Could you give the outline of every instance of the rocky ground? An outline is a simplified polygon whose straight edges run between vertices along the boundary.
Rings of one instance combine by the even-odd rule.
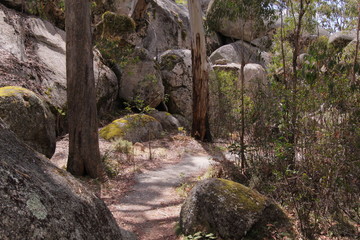
[[[191,182],[198,180],[206,172],[211,168],[211,154],[206,151],[207,148],[193,139],[183,134],[178,134],[165,137],[161,139],[143,143],[135,143],[131,152],[126,154],[117,151],[114,144],[100,139],[100,150],[107,167],[112,167],[116,174],[105,183],[101,184],[93,180],[83,179],[85,183],[89,183],[104,201],[116,219],[119,226],[136,234],[139,239],[150,240],[179,239],[175,232],[181,206]],[[57,149],[52,159],[53,163],[61,168],[66,168],[68,138],[66,137],[57,142]]]

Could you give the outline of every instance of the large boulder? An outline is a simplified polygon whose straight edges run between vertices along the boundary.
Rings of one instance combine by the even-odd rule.
[[[354,39],[354,40],[347,44],[342,50],[342,57],[343,63],[346,63],[352,66],[353,66],[353,62],[355,57],[357,41],[357,39]],[[358,65],[360,61],[360,57],[358,53],[357,58],[357,63]],[[359,71],[359,69],[357,72],[358,75]]]
[[[258,193],[238,183],[222,179],[208,179],[197,184],[193,189],[183,205],[181,209],[180,220],[180,225],[184,234],[193,234],[199,231],[208,233],[212,233],[225,240],[240,239],[249,239],[256,240],[267,239],[271,237],[273,232],[281,232],[288,235],[290,239],[294,239],[292,226],[289,220],[285,214],[275,203]]]
[[[66,77],[65,32],[55,27],[49,22],[37,18],[25,16],[7,8],[0,4],[0,43],[1,47],[0,52],[0,78],[1,76],[0,87],[12,85],[21,86],[33,91],[43,97],[51,106],[53,110],[64,110],[66,105]],[[94,68],[97,91],[97,99],[100,116],[110,110],[114,101],[118,96],[118,80],[114,73],[100,61],[100,56],[98,52],[94,50]]]
[[[43,101],[31,91],[20,87],[9,86],[0,88],[0,118],[2,118],[10,128],[18,137],[35,150],[43,154],[49,158],[54,154],[56,145],[55,122],[54,116]]]
[[[254,63],[250,63],[245,65],[244,70],[244,83],[246,94],[253,97],[259,92],[261,91],[265,91],[267,88],[269,83],[267,79],[267,75],[266,71],[261,65]],[[235,86],[240,86],[240,77],[241,65],[232,63],[233,64],[218,65],[214,65],[213,68],[216,71],[228,71],[232,72],[239,77],[237,79],[239,82],[239,84],[235,84]]]
[[[186,49],[180,49],[178,50],[170,50],[166,51],[160,55],[160,65],[161,73],[163,81],[165,88],[165,93],[168,98],[167,104],[169,112],[173,114],[179,114],[183,116],[191,122],[192,116],[192,88],[191,51]]]
[[[230,20],[228,16],[225,12],[229,12],[229,9],[226,9],[228,1],[234,2],[231,0],[213,0],[208,4],[207,17],[207,21],[213,25],[215,31],[220,33],[225,36],[235,39],[250,42],[255,39],[260,37],[265,36],[267,30],[265,26],[265,22],[259,19],[258,21],[250,20],[245,20],[240,17],[235,18]]]
[[[55,24],[58,28],[65,29],[65,17],[64,0],[54,0],[50,1],[44,0],[31,1],[15,0],[2,0],[1,2],[10,8],[16,9],[18,11],[24,12],[28,14],[35,15],[47,20]]]
[[[151,0],[146,2],[146,6],[142,9],[143,13],[138,14],[144,17],[138,21],[137,37],[139,37],[137,41],[136,46],[142,47],[148,50],[151,56],[158,56],[156,55],[169,49],[173,49],[190,48],[191,44],[189,31],[190,27],[189,22],[189,16],[187,6],[183,4],[176,4],[175,1],[169,0]]]
[[[8,240],[13,239],[77,239],[81,240],[96,239],[124,239],[121,232],[112,215],[103,202],[93,193],[88,190],[66,171],[57,168],[46,159],[18,140],[12,132],[6,128],[4,124],[0,118],[0,210],[1,214],[0,225],[0,239]]]
[[[121,138],[125,140],[133,142],[133,143],[138,142],[148,141],[152,139],[161,137],[163,130],[161,125],[159,121],[152,117],[148,115],[142,114],[132,114],[116,120],[102,128],[99,133],[100,137],[101,137],[107,140],[112,140],[116,139]]]
[[[181,127],[181,125],[178,119],[176,118],[171,114],[167,112],[154,110],[148,113],[151,116],[161,123],[162,129],[168,132],[173,132],[178,131],[179,127]]]
[[[266,67],[270,61],[270,57],[269,53],[261,51],[259,48],[254,47],[249,44],[242,41],[238,41],[233,43],[222,46],[214,51],[210,56],[210,61],[213,65],[218,64],[236,63],[241,64],[244,57],[245,63],[256,63]]]
[[[349,44],[349,43],[355,39],[356,39],[356,31],[339,31],[341,32],[336,32],[330,35],[328,43],[333,45],[334,46],[342,49],[343,48]]]
[[[138,58],[139,61],[130,62],[123,69],[121,78],[120,85],[119,97],[127,102],[132,103],[140,101],[144,104],[154,108],[158,106],[164,99],[164,87],[161,78],[160,72],[157,68],[155,62],[150,57],[145,49],[136,49],[134,53],[134,57]]]

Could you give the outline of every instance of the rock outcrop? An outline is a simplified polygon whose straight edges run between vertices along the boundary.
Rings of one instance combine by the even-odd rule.
[[[116,120],[106,126],[100,130],[99,136],[107,140],[113,140],[119,138],[135,143],[136,142],[148,141],[155,138],[161,137],[162,132],[163,130],[161,125],[159,121],[152,117],[148,115],[142,114],[132,114]]]
[[[279,207],[264,196],[238,183],[222,179],[208,179],[199,183],[194,187],[181,209],[180,224],[184,234],[193,234],[199,231],[206,233],[212,233],[224,240],[240,239],[259,240],[270,238],[273,232],[281,232],[288,235],[292,240],[293,234],[292,226],[289,220]]]
[[[251,64],[246,64],[244,68],[244,85],[246,93],[249,96],[255,96],[258,92],[267,90],[268,85],[269,83],[267,80],[266,72],[264,68],[260,65],[255,63],[249,63]],[[234,85],[240,87],[240,75],[241,65],[239,64],[231,63],[233,64],[219,65],[214,65],[213,67],[214,71],[232,71],[236,76],[237,74],[239,83]]]
[[[173,132],[178,131],[179,127],[181,127],[179,120],[173,116],[169,113],[168,112],[160,111],[155,110],[148,113],[148,114],[154,118],[158,121],[159,121],[163,129],[164,130],[168,132]]]
[[[191,122],[192,116],[192,90],[191,55],[191,51],[186,49],[180,49],[178,50],[170,50],[166,51],[160,55],[160,65],[161,73],[163,81],[165,88],[165,93],[168,97],[168,101],[166,103],[168,107],[169,112],[173,114],[179,114],[183,116]]]
[[[0,117],[20,139],[37,151],[49,158],[54,154],[56,145],[55,120],[53,115],[45,103],[33,92],[20,87],[9,86],[0,88]]]
[[[40,95],[51,105],[53,112],[56,113],[56,109],[65,109],[66,101],[66,68],[65,45],[65,32],[55,27],[49,22],[33,17],[29,17],[7,8],[0,4],[0,27],[1,31],[0,38],[0,64],[0,87],[5,86],[19,86],[24,87]],[[100,55],[96,50],[94,53],[94,68],[97,91],[97,95],[98,107],[100,115],[108,111],[112,108],[112,104],[118,96],[118,80],[114,73],[100,61]]]
[[[57,168],[46,159],[19,141],[11,131],[6,128],[2,120],[0,119],[0,208],[1,215],[0,224],[0,239],[8,240],[25,239],[77,239],[81,240],[96,239],[120,240],[125,239],[110,212],[102,201],[89,191],[73,177],[65,171]]]
[[[160,53],[169,49],[190,48],[190,37],[189,31],[190,27],[189,22],[189,16],[187,6],[182,4],[176,4],[175,1],[169,0],[155,0],[145,1],[141,0],[146,4],[140,9],[141,13],[136,14],[144,17],[137,20],[138,25],[137,34],[137,39],[135,45],[139,47],[142,47],[148,50],[151,56],[155,57]]]
[[[340,48],[341,49],[348,45],[349,43],[355,39],[356,39],[356,31],[340,31],[342,32],[337,32],[330,35],[329,40],[328,42],[336,47]]]
[[[120,82],[120,86],[119,97],[124,100],[130,103],[138,101],[142,101],[144,105],[147,105],[154,108],[158,106],[164,99],[164,88],[161,77],[160,71],[156,68],[156,64],[150,57],[145,49],[136,49],[133,57],[137,57],[139,61],[127,64],[124,68],[122,72],[122,77]]]
[[[215,31],[220,33],[225,36],[235,39],[250,42],[255,39],[261,37],[265,35],[267,30],[265,26],[265,22],[259,19],[258,21],[252,20],[245,20],[240,17],[235,18],[230,20],[228,15],[223,13],[225,11],[229,12],[229,9],[226,9],[227,3],[230,0],[212,0],[208,5],[207,15],[208,21],[210,20],[213,25]]]
[[[210,61],[213,65],[218,64],[236,63],[241,64],[244,57],[245,63],[256,63],[266,67],[270,60],[270,56],[269,53],[261,51],[260,49],[253,46],[245,42],[241,41],[238,41],[233,43],[222,46],[214,51],[210,56]]]

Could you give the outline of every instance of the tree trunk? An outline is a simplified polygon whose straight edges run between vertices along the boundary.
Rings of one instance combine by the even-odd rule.
[[[357,61],[359,49],[359,41],[360,23],[360,4],[358,7],[358,18],[356,34],[356,38],[355,55],[353,64],[352,79],[353,83],[351,84],[357,85],[356,76],[356,71]]]
[[[69,154],[67,166],[67,170],[74,175],[81,176],[87,174],[92,178],[102,177],[102,172],[98,139],[98,125],[96,105],[96,97],[93,64],[93,57],[91,33],[90,10],[89,0],[66,0],[66,63],[67,85],[68,118],[69,124]]]
[[[294,14],[293,16],[295,22],[294,37],[294,47],[292,59],[292,72],[293,70],[291,89],[292,106],[291,107],[291,126],[290,130],[291,132],[289,138],[289,143],[292,145],[291,150],[291,167],[295,167],[296,163],[296,153],[298,133],[298,105],[297,101],[298,101],[297,97],[298,89],[297,60],[300,50],[300,41],[302,28],[303,18],[307,10],[309,2],[304,0],[300,0],[298,17],[297,22]],[[290,0],[292,11],[294,11],[294,8]]]
[[[211,141],[212,139],[209,128],[208,113],[209,100],[208,73],[208,66],[206,52],[205,35],[202,18],[200,1],[196,0],[189,0],[188,4],[190,19],[191,33],[192,63],[193,85],[193,112],[192,135],[195,138],[202,141]]]

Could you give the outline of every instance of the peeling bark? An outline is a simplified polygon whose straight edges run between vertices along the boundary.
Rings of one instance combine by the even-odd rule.
[[[188,5],[190,18],[191,34],[192,67],[193,81],[193,113],[192,136],[201,141],[211,141],[212,139],[209,128],[208,113],[209,98],[208,73],[208,65],[206,53],[205,35],[202,18],[200,1],[193,0],[189,0]]]

